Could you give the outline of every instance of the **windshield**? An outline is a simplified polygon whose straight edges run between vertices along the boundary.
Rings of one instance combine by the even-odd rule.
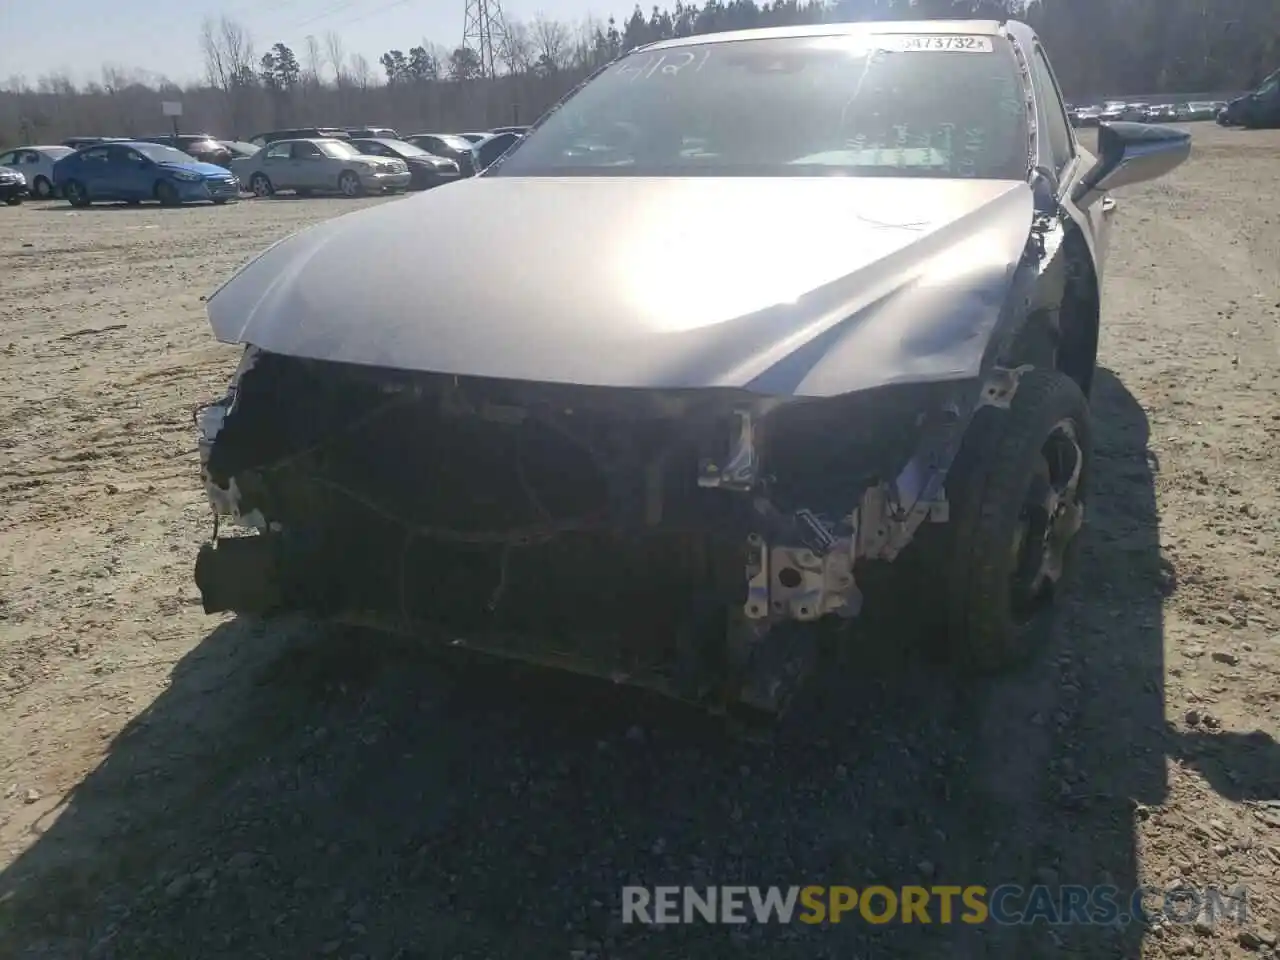
[[[62,146],[53,146],[42,148],[44,153],[51,159],[56,161],[75,152],[73,149]]]
[[[1001,37],[945,35],[923,36],[861,34],[705,43],[628,56],[605,70],[545,119],[490,175],[498,176],[763,176],[868,175],[1026,179],[1029,147],[1022,86],[1011,46]]]
[[[189,164],[195,162],[191,156],[173,147],[159,144],[147,143],[136,143],[131,145],[139,153],[156,162]]]
[[[375,141],[392,149],[403,157],[411,157],[424,156],[428,155],[427,151],[405,141],[394,139],[386,138]]]
[[[359,150],[346,141],[332,140],[317,140],[316,145],[328,157],[340,159],[349,159],[363,156]]]

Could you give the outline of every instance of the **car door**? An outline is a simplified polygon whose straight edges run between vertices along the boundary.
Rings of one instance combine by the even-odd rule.
[[[33,150],[18,150],[16,158],[16,169],[24,174],[28,186],[34,194],[36,177],[43,173],[46,178],[50,175],[43,169],[41,163],[41,155]]]
[[[117,199],[110,177],[110,169],[108,161],[108,146],[99,146],[84,150],[79,155],[79,160],[73,177],[81,182],[90,196],[95,199]]]
[[[328,159],[315,144],[307,140],[299,140],[293,142],[292,161],[294,168],[295,187],[307,189],[321,189],[330,187],[329,166]]]
[[[284,140],[274,142],[263,148],[255,158],[256,171],[266,176],[275,189],[294,189],[297,185],[292,155],[293,141]]]
[[[150,199],[154,196],[156,176],[153,162],[135,149],[116,144],[108,149],[108,162],[110,169],[110,176],[119,199],[135,201]]]
[[[1096,158],[1079,144],[1067,117],[1059,87],[1043,48],[1037,40],[1031,53],[1037,110],[1041,135],[1047,137],[1059,186],[1059,201],[1068,216],[1080,226],[1093,257],[1095,269],[1101,284],[1111,223],[1116,207],[1115,199],[1107,196],[1083,210],[1071,201],[1072,190],[1093,165]]]
[[[31,150],[25,151],[23,171],[26,175],[29,185],[33,185],[37,176],[43,177],[48,183],[52,184],[52,159],[41,151]]]

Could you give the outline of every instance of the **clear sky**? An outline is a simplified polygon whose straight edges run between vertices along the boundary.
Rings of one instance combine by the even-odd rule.
[[[301,57],[305,35],[312,33],[320,39],[330,30],[341,34],[348,53],[363,53],[377,70],[377,57],[387,49],[411,47],[426,39],[452,48],[462,41],[465,0],[183,0],[0,0],[0,81],[19,74],[33,82],[39,75],[65,70],[76,82],[98,79],[104,63],[160,73],[179,83],[200,78],[204,74],[199,42],[200,24],[205,17],[225,14],[246,26],[260,53],[273,42],[284,41]],[[602,21],[612,14],[620,20],[632,11],[635,0],[502,0],[503,11],[509,19],[530,20],[537,14],[576,24],[592,16]],[[641,5],[647,12],[653,0]]]

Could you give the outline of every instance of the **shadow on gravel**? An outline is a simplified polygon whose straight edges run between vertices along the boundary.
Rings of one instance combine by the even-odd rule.
[[[1,916],[20,948],[43,956],[162,957],[682,958],[759,957],[1037,958],[1073,951],[1088,957],[1138,957],[1139,928],[869,924],[853,915],[837,926],[643,927],[620,924],[620,887],[625,884],[1112,884],[1126,890],[1136,885],[1135,805],[1161,803],[1170,738],[1163,715],[1161,602],[1172,581],[1161,556],[1145,415],[1117,378],[1101,370],[1096,387],[1096,473],[1082,574],[1051,651],[1021,675],[960,692],[950,679],[891,652],[908,640],[887,635],[852,666],[828,674],[768,746],[734,741],[701,716],[629,691],[500,665],[439,661],[413,645],[300,625],[223,624],[174,669],[171,686],[112,744],[109,758],[73,792],[69,808],[0,879]]]

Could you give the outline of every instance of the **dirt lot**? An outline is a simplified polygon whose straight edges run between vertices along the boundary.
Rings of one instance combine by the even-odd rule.
[[[203,616],[190,575],[195,551],[212,526],[198,482],[191,412],[223,387],[238,352],[212,343],[199,300],[255,250],[299,227],[374,201],[253,201],[218,209],[95,209],[36,204],[0,212],[0,957],[643,957],[783,957],[1280,957],[1280,594],[1277,321],[1280,317],[1280,135],[1197,126],[1194,159],[1170,178],[1123,196],[1110,254],[1101,371],[1094,398],[1100,445],[1083,580],[1064,616],[1056,649],[1028,673],[964,693],[886,645],[825,678],[769,746],[729,741],[718,726],[666,704],[576,680],[439,660],[411,645],[297,624],[263,626]],[[1062,927],[869,926],[640,929],[619,924],[622,883],[875,883],[1246,885],[1249,924]]]

